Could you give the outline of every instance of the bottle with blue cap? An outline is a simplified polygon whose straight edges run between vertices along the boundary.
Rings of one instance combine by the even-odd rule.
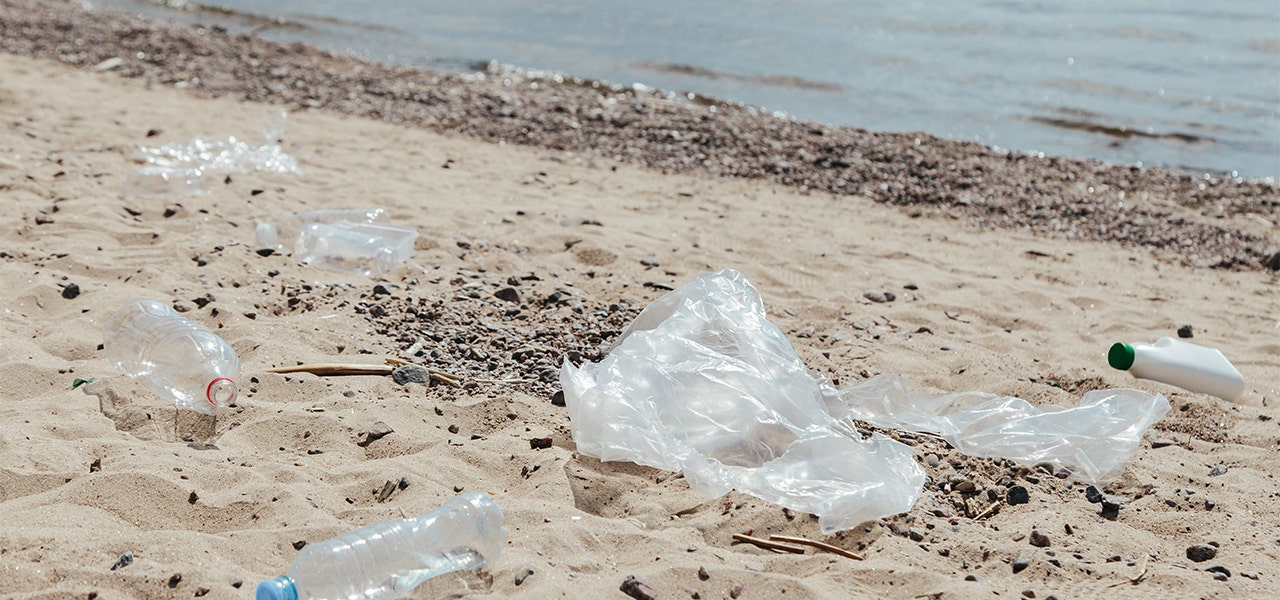
[[[1153,344],[1139,343],[1114,343],[1108,353],[1108,362],[1113,368],[1128,371],[1135,377],[1157,381],[1183,388],[1190,391],[1212,395],[1231,401],[1239,397],[1246,385],[1242,375],[1219,350],[1190,343],[1164,336]]]
[[[256,589],[256,600],[388,600],[406,593],[431,578],[456,571],[477,569],[496,560],[507,540],[502,511],[486,493],[470,492],[456,497],[438,509],[416,518],[387,520],[305,547],[299,553],[284,576],[261,582]]]

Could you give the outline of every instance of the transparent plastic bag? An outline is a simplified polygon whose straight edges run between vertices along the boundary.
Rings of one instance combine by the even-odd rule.
[[[1056,462],[1078,474],[1114,474],[1124,466],[1145,429],[1169,408],[1164,398],[1128,390],[1087,397],[1079,409],[1035,408],[1021,400],[974,393],[929,398],[907,394],[896,378],[875,378],[841,391],[807,369],[780,330],[766,319],[762,298],[741,273],[725,270],[704,275],[655,301],[636,318],[602,362],[562,366],[561,380],[578,450],[605,461],[623,460],[683,473],[694,490],[714,497],[734,489],[789,508],[818,515],[824,533],[850,528],[863,521],[908,511],[919,497],[926,477],[909,448],[877,433],[865,438],[857,433],[854,418],[885,426],[938,433],[967,453],[1033,462]],[[953,409],[953,402],[972,397],[986,402],[970,409]],[[1087,427],[1079,425],[1092,419],[1104,419]]]
[[[1049,463],[1068,471],[1077,479],[1092,484],[1104,483],[1118,477],[1136,450],[1145,431],[1168,412],[1170,405],[1163,396],[1129,389],[1094,390],[1086,393],[1076,407],[1069,408],[1052,405],[1036,407],[1022,399],[979,392],[966,392],[933,397],[920,393],[909,393],[897,375],[880,375],[839,391],[840,403],[832,407],[833,414],[847,416],[882,427],[935,434],[943,438],[959,451],[972,456],[1010,459],[1023,464]]]
[[[193,169],[205,174],[226,174],[259,171],[281,174],[301,174],[293,157],[283,152],[279,144],[288,112],[280,108],[264,132],[264,144],[256,146],[231,136],[224,140],[208,140],[196,138],[184,143],[172,143],[159,147],[139,147],[148,164],[169,169]]]

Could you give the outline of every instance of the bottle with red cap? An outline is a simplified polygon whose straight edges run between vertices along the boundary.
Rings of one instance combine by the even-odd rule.
[[[201,325],[180,315],[169,305],[154,300],[140,299],[129,304],[109,316],[104,324],[104,345],[108,360],[120,371],[137,379],[153,392],[177,406],[213,416],[235,401],[240,370],[238,356],[227,342]]]

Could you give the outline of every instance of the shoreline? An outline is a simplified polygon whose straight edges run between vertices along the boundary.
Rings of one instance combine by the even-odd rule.
[[[59,61],[87,69],[110,64],[110,72],[211,97],[226,97],[282,105],[292,109],[320,109],[478,139],[643,166],[664,173],[685,173],[768,181],[799,190],[862,196],[918,214],[947,214],[975,226],[1029,231],[1058,238],[1115,242],[1127,247],[1144,247],[1182,265],[1280,271],[1280,240],[1276,235],[1280,184],[1265,180],[1194,176],[1181,172],[1104,164],[1098,161],[997,151],[973,142],[944,140],[924,133],[875,133],[778,118],[748,109],[717,109],[583,87],[512,85],[341,56],[299,43],[283,44],[244,34],[167,24],[120,13],[87,11],[65,3],[6,0],[0,3],[0,51]]]

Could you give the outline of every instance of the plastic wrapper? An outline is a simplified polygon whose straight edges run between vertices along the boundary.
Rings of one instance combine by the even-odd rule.
[[[980,394],[962,394],[931,399],[906,393],[895,378],[872,378],[852,388],[838,389],[808,370],[780,330],[766,319],[762,298],[741,273],[727,270],[705,274],[655,301],[636,318],[602,362],[562,366],[561,380],[578,450],[605,461],[627,461],[683,473],[694,490],[713,497],[734,489],[798,511],[816,514],[825,533],[851,528],[861,522],[910,510],[920,495],[926,477],[907,447],[879,434],[859,435],[854,418],[885,426],[938,433],[969,454],[1064,465],[1080,476],[1088,473],[1113,474],[1123,467],[1145,429],[1168,409],[1167,400],[1127,389],[1088,397],[1078,409],[1036,408],[1021,400]],[[983,400],[977,407],[954,408],[956,400]]]
[[[140,147],[141,151],[148,163],[157,167],[173,169],[193,169],[205,174],[226,174],[259,171],[281,174],[301,174],[293,157],[283,152],[278,142],[282,135],[287,114],[284,109],[280,109],[266,128],[263,145],[254,145],[231,136],[224,140],[208,140],[196,138],[184,143],[172,143],[159,147]]]
[[[204,179],[200,171],[193,169],[181,169],[166,167],[149,166],[136,170],[127,180],[125,186],[125,193],[131,195],[191,196],[207,193],[203,187]]]

